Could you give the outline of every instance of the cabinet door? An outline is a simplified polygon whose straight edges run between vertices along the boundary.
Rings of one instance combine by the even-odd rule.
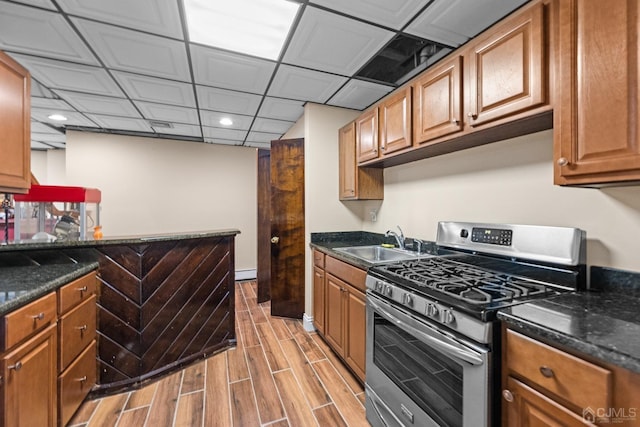
[[[421,75],[414,83],[414,121],[415,143],[422,143],[463,130],[462,109],[462,56],[455,56]]]
[[[382,101],[379,108],[379,133],[380,137],[379,142],[381,155],[386,155],[408,147],[412,147],[412,87],[408,85],[405,90],[400,91]]]
[[[506,419],[502,421],[504,426],[513,427],[545,426],[552,427],[579,427],[593,425],[584,418],[576,414],[540,393],[520,382],[512,377],[507,377],[507,388],[503,393],[503,398],[506,394],[511,401],[502,401],[507,409],[502,413],[506,414]]]
[[[363,382],[365,377],[366,320],[366,302],[364,294],[352,288],[348,288],[348,292],[346,292],[346,312],[345,325],[346,333],[344,349],[345,353],[345,359],[350,366]]]
[[[468,122],[472,127],[502,118],[534,108],[547,102],[547,71],[548,63],[545,59],[544,5],[540,3],[527,9],[487,33],[471,46],[468,55],[469,61]]]
[[[638,106],[640,95],[640,80],[638,28],[638,0],[593,1],[565,0],[560,3],[560,42],[558,91],[560,95],[560,107],[553,112],[556,119],[554,126],[555,150],[555,183],[560,184],[582,184],[616,182],[630,180],[640,180],[640,156]]]
[[[351,123],[339,130],[339,196],[340,200],[356,198],[357,178],[356,149],[356,123]]]
[[[325,338],[333,348],[339,355],[344,357],[344,309],[343,294],[347,285],[339,279],[327,273],[325,285],[326,287],[325,302],[326,306],[325,315]]]
[[[359,163],[378,158],[378,108],[374,108],[364,113],[356,119],[356,143],[358,162]]]
[[[2,392],[4,408],[4,427],[10,427],[55,426],[57,417],[56,388],[57,371],[56,366],[57,357],[56,346],[56,323],[14,350],[3,356],[1,362],[4,381]]]
[[[324,335],[325,327],[325,271],[317,267],[314,267],[313,286],[313,313],[314,325],[318,332]]]
[[[0,51],[0,103],[2,110],[0,117],[0,153],[2,153],[2,160],[0,164],[0,192],[21,193],[26,193],[30,186],[30,77],[28,72],[10,57]]]

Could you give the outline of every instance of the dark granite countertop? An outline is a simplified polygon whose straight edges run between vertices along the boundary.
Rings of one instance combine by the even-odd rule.
[[[66,241],[54,242],[32,241],[25,241],[18,243],[0,244],[0,252],[7,251],[45,249],[93,247],[111,245],[134,244],[141,244],[153,241],[162,241],[183,240],[199,238],[234,236],[241,233],[239,229],[222,229],[220,230],[215,230],[195,232],[184,232],[160,234],[121,236],[109,236],[99,240],[88,240]]]
[[[0,268],[0,315],[6,314],[56,289],[61,286],[74,280],[98,268],[98,262],[89,262],[85,263],[40,265]]]
[[[367,270],[375,265],[374,264],[342,252],[333,250],[336,248],[355,246],[365,246],[385,244],[395,244],[395,238],[391,237],[385,237],[384,234],[360,231],[350,231],[346,232],[335,232],[311,233],[311,239],[310,246],[333,257],[362,269]],[[426,254],[436,250],[434,242],[426,242]],[[412,239],[408,238],[407,243]]]
[[[584,292],[576,292],[514,306],[498,311],[498,318],[526,334],[530,333],[566,348],[636,372],[640,374],[640,287],[629,287],[623,288],[613,285],[599,283],[593,284],[595,275],[592,268],[592,285],[596,290]]]

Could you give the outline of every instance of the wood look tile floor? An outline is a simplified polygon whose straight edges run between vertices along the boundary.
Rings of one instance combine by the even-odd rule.
[[[265,426],[282,427],[333,426],[368,426],[365,416],[363,388],[318,335],[304,331],[301,321],[270,316],[270,303],[257,304],[255,281],[236,282],[236,321],[237,347],[218,354],[137,390],[85,402],[68,425],[79,427],[132,427],[235,426],[242,427]]]

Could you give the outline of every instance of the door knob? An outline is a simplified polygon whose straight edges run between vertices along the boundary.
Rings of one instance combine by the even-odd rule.
[[[273,237],[272,237],[270,241],[271,241],[272,244],[276,244],[279,243],[279,237],[275,236]]]

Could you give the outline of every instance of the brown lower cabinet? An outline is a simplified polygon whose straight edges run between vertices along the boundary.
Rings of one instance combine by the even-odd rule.
[[[506,344],[503,350],[503,374],[502,403],[503,427],[540,426],[577,426],[594,425],[637,426],[640,421],[640,413],[636,413],[637,409],[637,398],[640,394],[640,375],[617,366],[563,349],[511,329],[503,329]]]
[[[0,427],[50,427],[66,425],[96,382],[96,273],[92,272],[4,316],[0,323]]]
[[[325,268],[322,269],[314,262],[314,324],[318,332],[335,352],[339,355],[354,374],[363,382],[365,378],[366,319],[365,286],[366,272],[334,258],[326,254],[324,261]],[[314,249],[314,261],[318,256],[322,253]]]

